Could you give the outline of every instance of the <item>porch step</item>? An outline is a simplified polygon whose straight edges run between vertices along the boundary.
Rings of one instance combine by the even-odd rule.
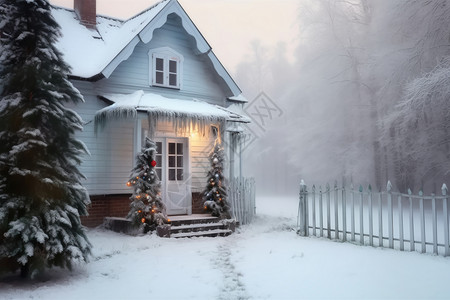
[[[170,237],[173,238],[181,238],[202,237],[212,237],[223,236],[227,236],[232,234],[232,230],[228,229],[217,229],[213,230],[200,231],[190,232],[182,232],[173,234],[171,233]]]
[[[191,232],[211,231],[212,230],[223,229],[224,225],[221,223],[200,223],[196,224],[185,225],[175,226],[171,225],[171,235],[173,234]]]
[[[174,238],[206,237],[227,236],[234,232],[235,228],[235,222],[222,222],[219,218],[208,215],[192,215],[190,216],[173,216],[169,217],[171,221],[171,225],[167,236]]]
[[[196,224],[204,224],[217,223],[219,222],[219,218],[208,215],[198,215],[193,217],[189,216],[173,216],[169,217],[170,221],[171,226],[184,226]]]

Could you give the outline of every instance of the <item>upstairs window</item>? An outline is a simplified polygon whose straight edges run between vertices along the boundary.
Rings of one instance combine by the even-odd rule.
[[[182,71],[183,57],[179,54],[170,48],[164,47],[165,48],[154,49],[150,50],[149,54],[150,62],[150,85],[155,86],[164,87],[176,89],[181,89],[182,81]]]

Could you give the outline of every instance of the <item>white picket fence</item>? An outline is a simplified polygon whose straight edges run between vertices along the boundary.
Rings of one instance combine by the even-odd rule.
[[[233,217],[243,225],[248,224],[252,221],[255,214],[255,180],[252,178],[235,178],[229,182],[228,189],[228,201],[231,207],[232,218]]]
[[[442,186],[441,195],[432,194],[427,197],[421,192],[414,196],[410,190],[405,194],[392,191],[392,184],[388,182],[386,191],[374,192],[370,186],[365,191],[362,186],[355,190],[351,185],[348,189],[344,186],[338,187],[337,183],[331,188],[329,184],[325,188],[312,186],[310,191],[302,180],[300,187],[300,194],[297,226],[299,235],[306,236],[310,235],[378,247],[387,247],[404,251],[418,251],[422,253],[432,253],[438,255],[449,256],[449,207],[446,184]]]

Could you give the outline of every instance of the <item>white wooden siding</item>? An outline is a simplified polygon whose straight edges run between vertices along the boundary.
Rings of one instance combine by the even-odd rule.
[[[209,159],[209,153],[211,150],[214,143],[213,139],[204,138],[200,137],[195,137],[190,139],[191,150],[190,148],[191,154],[192,192],[201,192],[206,186],[206,179],[207,174],[211,167]]]
[[[85,124],[82,132],[77,132],[76,137],[83,141],[89,150],[91,155],[84,155],[83,162],[80,167],[81,172],[88,178],[83,183],[91,195],[106,194],[115,194],[130,193],[129,189],[126,185],[133,163],[133,128],[132,123],[124,121],[111,122],[103,129],[99,129],[97,134],[95,133],[94,124],[95,113],[107,105],[102,100],[98,99],[94,84],[82,81],[74,81],[74,85],[81,91],[84,96],[85,102],[76,106],[75,109],[83,119]]]

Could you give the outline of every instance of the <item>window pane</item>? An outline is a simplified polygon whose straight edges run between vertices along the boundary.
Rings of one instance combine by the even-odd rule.
[[[156,169],[156,172],[159,179],[162,180],[162,169]]]
[[[183,169],[177,169],[177,180],[181,180],[179,181],[183,180]]]
[[[169,180],[174,181],[175,179],[175,169],[169,169]]]
[[[183,153],[183,144],[181,143],[177,143],[177,153],[178,155],[182,155]]]
[[[156,158],[156,163],[157,163],[156,167],[162,167],[162,157],[161,155],[157,155]]]
[[[158,153],[162,153],[162,142],[156,142],[157,151]]]
[[[175,154],[175,143],[169,143],[169,154]]]
[[[183,167],[183,156],[177,156],[177,167]]]
[[[162,72],[158,72],[157,70],[156,75],[155,82],[158,84],[164,84],[164,77]]]
[[[177,73],[177,61],[170,60],[169,63],[169,72],[172,73]]]
[[[160,58],[156,58],[156,64],[155,69],[159,71],[163,71],[164,69],[164,60]]]
[[[175,74],[169,74],[169,85],[172,86],[177,86],[177,75]]]
[[[176,167],[175,162],[175,156],[169,156],[169,167]]]

